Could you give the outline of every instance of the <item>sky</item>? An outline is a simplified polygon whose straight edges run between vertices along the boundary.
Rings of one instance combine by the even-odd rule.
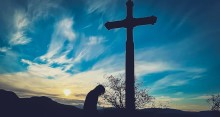
[[[126,16],[126,0],[0,0],[0,89],[3,89],[15,92],[20,97],[43,96],[47,96],[61,103],[79,106],[83,104],[86,94],[98,84],[105,82],[107,76],[112,75],[116,75],[125,73],[125,53],[126,29],[107,30],[103,25],[108,21],[123,20]],[[134,17],[145,17],[154,15],[158,18],[157,23],[153,25],[139,26],[134,28],[135,58],[135,72],[136,82],[143,82],[142,88],[146,88],[150,89],[149,94],[155,97],[158,102],[170,102],[168,106],[172,108],[184,110],[195,111],[208,110],[210,108],[206,100],[210,95],[220,93],[220,22],[220,0],[214,0],[134,0]]]

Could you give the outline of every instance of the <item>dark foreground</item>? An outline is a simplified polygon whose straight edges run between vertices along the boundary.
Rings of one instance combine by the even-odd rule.
[[[23,98],[19,98],[15,93],[3,90],[0,90],[0,117],[127,117],[179,117],[220,117],[220,112],[203,111],[201,112],[189,112],[171,109],[161,109],[155,108],[140,110],[135,111],[137,112],[127,112],[123,110],[109,109],[105,109],[101,110],[97,113],[91,113],[85,112],[81,109],[71,106],[60,104],[54,101],[47,97],[39,97]]]

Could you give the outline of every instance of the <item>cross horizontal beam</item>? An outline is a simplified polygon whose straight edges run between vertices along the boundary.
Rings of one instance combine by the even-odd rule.
[[[105,25],[105,26],[108,30],[118,28],[131,28],[141,25],[145,25],[150,24],[154,25],[155,22],[156,24],[157,18],[158,17],[152,16],[151,17],[139,18],[127,18],[124,20],[111,22],[107,22]]]

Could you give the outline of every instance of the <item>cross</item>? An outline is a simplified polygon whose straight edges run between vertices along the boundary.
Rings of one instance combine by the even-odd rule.
[[[126,4],[127,8],[127,15],[126,19],[120,21],[108,22],[105,25],[105,26],[108,30],[118,28],[125,28],[127,29],[127,33],[126,50],[126,71],[125,69],[126,75],[126,100],[125,107],[126,105],[126,110],[130,111],[134,111],[135,109],[135,91],[134,87],[135,83],[134,70],[134,52],[133,33],[133,28],[140,25],[152,24],[156,23],[157,17],[154,16],[141,18],[134,18],[133,15],[133,7],[134,5],[132,0],[128,0]]]

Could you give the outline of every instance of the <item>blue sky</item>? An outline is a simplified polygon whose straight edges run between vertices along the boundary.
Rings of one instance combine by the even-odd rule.
[[[125,59],[125,52],[126,30],[120,29],[108,31],[104,26],[104,22],[124,19],[126,15],[126,8],[125,4],[126,0],[1,0],[0,7],[0,88],[16,92],[21,97],[26,97],[43,95],[48,96],[62,103],[75,105],[79,105],[83,103],[85,95],[99,83],[105,82],[105,75],[116,75],[120,73],[124,73]],[[170,107],[185,110],[197,111],[209,109],[206,99],[212,94],[216,94],[220,92],[220,34],[219,24],[220,18],[220,2],[217,0],[157,0],[134,0],[134,17],[158,16],[157,24],[136,27],[134,30],[135,54],[135,75],[138,82],[143,82],[143,88],[149,88],[151,95],[155,96],[158,101],[163,102],[170,101]],[[72,92],[70,96],[65,96],[62,91],[68,88]]]

